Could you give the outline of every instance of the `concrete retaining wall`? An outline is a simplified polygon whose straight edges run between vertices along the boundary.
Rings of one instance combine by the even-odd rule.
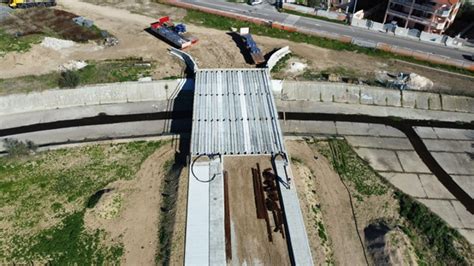
[[[0,97],[0,115],[6,115],[16,113],[30,112],[40,110],[57,109],[78,106],[98,105],[102,104],[121,103],[146,101],[161,100],[166,100],[173,96],[175,91],[185,85],[184,80],[167,80],[163,81],[143,82],[134,82],[118,83],[88,86],[74,89],[60,90],[61,89],[25,94],[18,94]],[[192,85],[187,82],[186,86]]]
[[[274,53],[272,55],[267,62],[267,66],[269,69],[270,72],[273,68],[278,62],[280,60],[288,54],[292,53],[291,52],[289,48],[289,46],[285,46]]]
[[[184,62],[189,69],[194,73],[198,70],[198,66],[193,57],[186,53],[178,49],[174,48],[171,48],[169,49],[171,54],[177,57]]]
[[[426,110],[451,111],[455,112],[474,113],[474,98],[460,96],[442,95],[435,93],[412,91],[402,91],[384,88],[341,83],[321,82],[310,82],[284,81],[282,85],[281,99],[287,101],[304,101],[327,102],[356,104],[410,108]]]
[[[420,40],[422,41],[438,43],[443,43],[443,35],[433,34],[425,32],[421,32],[420,36]]]

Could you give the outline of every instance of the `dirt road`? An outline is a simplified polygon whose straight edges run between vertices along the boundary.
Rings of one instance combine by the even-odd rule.
[[[85,224],[88,228],[97,229],[102,229],[110,234],[110,241],[119,242],[123,243],[124,251],[121,262],[125,265],[154,265],[158,241],[158,226],[161,196],[159,192],[165,172],[163,167],[165,162],[173,158],[175,151],[171,144],[166,144],[145,160],[135,178],[129,181],[123,180],[115,182],[106,187],[112,190],[103,196],[94,209],[88,211],[85,216]],[[122,203],[114,203],[115,200]]]

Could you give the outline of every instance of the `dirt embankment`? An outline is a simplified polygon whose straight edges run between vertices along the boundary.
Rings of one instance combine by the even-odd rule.
[[[297,162],[292,164],[292,170],[295,175],[294,180],[298,188],[298,194],[303,206],[303,211],[306,218],[311,215],[311,203],[307,202],[303,196],[309,194],[314,194],[318,195],[319,204],[322,214],[322,218],[327,229],[332,250],[335,264],[340,265],[362,265],[366,264],[363,248],[358,237],[351,208],[350,198],[345,188],[338,175],[333,171],[329,162],[323,156],[318,153],[313,151],[305,142],[295,141],[287,141],[286,146],[290,154]],[[310,235],[320,235],[313,221],[306,219],[306,227]],[[314,238],[310,238],[311,246],[314,253],[318,254],[318,246]],[[309,170],[309,174],[303,175],[299,175],[305,167]],[[315,259],[320,263],[321,258],[316,257]]]
[[[165,174],[164,169],[164,163],[173,158],[175,151],[171,144],[166,144],[147,159],[142,165],[135,179],[128,181],[122,180],[109,184],[105,189],[107,192],[103,194],[97,205],[92,209],[87,211],[84,220],[87,228],[96,229],[102,229],[110,234],[110,241],[123,243],[124,249],[124,253],[122,257],[122,262],[127,265],[151,265],[155,263],[155,255],[157,251],[158,239],[158,226],[161,196],[159,192]]]
[[[292,159],[292,167],[300,201],[303,209],[307,231],[311,237],[310,242],[314,256],[323,254],[326,260],[316,257],[315,261],[319,264],[330,262],[343,265],[360,265],[371,264],[417,265],[419,259],[415,252],[415,248],[411,240],[400,228],[407,225],[398,215],[399,202],[394,199],[394,190],[388,187],[386,193],[361,196],[357,194],[355,185],[352,181],[340,178],[329,160],[321,154],[327,154],[327,142],[314,142],[310,139],[303,141],[287,141],[286,145]],[[325,227],[328,233],[324,235]],[[329,244],[325,246],[326,238]]]

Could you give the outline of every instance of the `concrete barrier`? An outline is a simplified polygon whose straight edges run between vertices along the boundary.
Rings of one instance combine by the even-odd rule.
[[[304,82],[284,81],[281,97],[284,100],[302,100],[326,102],[331,102],[357,104],[388,106],[393,106],[398,107],[402,106],[401,101],[401,96],[400,91],[382,88],[342,83],[322,82]]]
[[[442,95],[442,109],[446,111],[452,111],[461,112],[474,113],[474,98],[462,96],[444,95]]]
[[[362,47],[371,48],[375,48],[377,47],[377,43],[363,40],[361,40],[353,38],[352,40],[352,44],[357,45]]]
[[[363,104],[383,106],[394,106],[398,107],[402,106],[401,100],[401,96],[400,91],[396,90],[381,88],[365,86],[360,87],[361,103]]]
[[[413,55],[413,51],[410,49],[402,48],[400,47],[392,46],[390,51],[393,53],[405,56],[411,56]]]
[[[267,62],[267,68],[268,68],[270,72],[273,68],[282,58],[291,53],[289,46],[286,46],[273,53]]]
[[[351,26],[353,26],[363,28],[370,28],[367,20],[362,19],[352,18],[351,22]]]
[[[351,36],[343,35],[341,36],[336,40],[339,40],[340,42],[347,43],[352,43],[352,39],[353,39]]]
[[[442,110],[441,99],[441,95],[434,93],[423,92],[411,91],[405,90],[407,91],[402,91],[402,102],[404,107],[429,110]]]
[[[287,101],[299,101],[328,102],[356,104],[395,107],[400,107],[427,110],[474,113],[474,98],[461,96],[442,95],[435,93],[416,91],[402,91],[384,88],[361,85],[348,84],[344,83],[321,82],[283,81],[280,99]]]
[[[376,48],[383,51],[390,52],[391,52],[392,47],[391,46],[391,45],[384,43],[377,43]]]
[[[173,93],[176,89],[180,89],[185,85],[183,80],[163,80],[165,81],[142,82],[133,82],[117,83],[87,86],[74,89],[63,89],[49,90],[41,92],[35,92],[27,94],[17,94],[0,97],[0,115],[6,115],[16,113],[31,112],[39,110],[44,110],[57,109],[80,106],[98,105],[105,104],[135,102],[148,101],[167,100],[174,95]],[[186,86],[192,86],[189,82]]]
[[[185,63],[189,70],[190,70],[194,73],[198,70],[198,66],[193,57],[186,53],[178,49],[174,48],[171,48],[169,49],[171,54],[177,57]]]
[[[422,41],[438,43],[443,43],[443,35],[434,34],[422,31],[420,35],[420,40]]]
[[[441,56],[432,54],[431,53],[428,57],[428,61],[439,64],[451,64],[450,59],[446,57]]]

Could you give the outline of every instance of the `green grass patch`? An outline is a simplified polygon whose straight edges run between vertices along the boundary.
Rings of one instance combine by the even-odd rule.
[[[41,42],[44,36],[39,34],[30,35],[18,37],[13,36],[5,32],[4,30],[0,29],[0,57],[2,57],[6,54],[10,52],[18,52],[22,53],[29,50],[33,44],[37,44]]]
[[[155,264],[160,265],[169,265],[172,246],[172,238],[175,226],[176,210],[176,202],[178,197],[179,177],[183,166],[173,159],[166,162],[163,167],[164,171],[167,173],[165,178],[163,179],[161,195],[163,196],[160,211],[160,219],[158,231],[158,247],[155,258]]]
[[[151,76],[152,64],[148,62],[144,62],[141,58],[127,58],[129,59],[117,60],[108,60],[100,62],[90,62],[89,65],[77,72],[80,80],[80,84],[86,84],[109,83],[114,82],[137,81],[140,77]]]
[[[294,15],[306,17],[316,19],[330,22],[340,24],[348,24],[344,21],[342,21],[328,18],[311,14],[304,13],[293,10],[285,9],[280,9],[280,12],[286,13]]]
[[[459,249],[461,238],[460,234],[454,229],[448,226],[443,220],[433,213],[425,206],[417,202],[405,194],[398,192],[395,194],[400,203],[400,215],[406,219],[411,226],[415,229],[415,233],[406,228],[404,229],[412,240],[417,241],[416,238],[421,235],[430,248],[431,249],[437,251],[432,253],[438,262],[441,262],[445,265],[468,265],[468,264],[464,256],[460,254]],[[422,253],[420,258],[424,257]],[[466,249],[468,249],[468,243],[467,245]]]
[[[78,76],[79,80],[78,86],[89,84],[110,83],[116,82],[135,81],[142,77],[150,76],[154,65],[153,63],[143,61],[141,58],[126,58],[128,59],[116,60],[94,61],[90,61],[88,66],[80,70],[73,71],[74,75]],[[41,91],[58,87],[60,85],[61,73],[57,72],[40,75],[34,75],[5,79],[0,79],[0,95],[4,95],[18,93],[27,93],[35,91]]]
[[[221,16],[194,10],[188,10],[184,20],[189,23],[222,30],[228,30],[232,27],[236,28],[245,27],[251,27],[251,31],[253,34],[288,40],[300,43],[305,43],[324,48],[340,51],[351,51],[364,54],[375,57],[385,59],[397,59],[454,72],[474,76],[474,71],[447,65],[431,63],[426,61],[419,60],[409,56],[403,56],[375,49],[362,47],[347,43],[343,43],[338,41],[296,32],[290,32],[269,27],[269,26],[255,24]]]
[[[337,173],[344,179],[350,181],[354,186],[358,194],[359,195],[353,195],[360,200],[363,200],[362,196],[381,195],[387,193],[388,188],[385,184],[381,183],[379,178],[375,172],[371,168],[371,167],[356,154],[345,140],[334,140],[329,140],[329,146],[327,147],[320,146],[319,148],[322,154],[329,159]]]
[[[84,211],[80,211],[69,215],[62,220],[61,225],[45,230],[25,243],[25,240],[16,239],[17,249],[15,249],[12,255],[12,259],[18,259],[21,261],[46,261],[50,264],[57,265],[91,265],[118,264],[123,253],[123,249],[122,245],[118,244],[107,247],[104,247],[101,242],[105,233],[99,230],[92,232],[86,231],[84,227]]]
[[[289,60],[292,56],[291,54],[287,54],[281,59],[277,62],[271,71],[273,73],[277,73],[283,70],[287,65]]]
[[[134,178],[144,160],[163,144],[163,142],[146,142],[142,141],[122,144],[94,145],[77,148],[56,150],[18,158],[0,157],[0,221],[9,226],[3,233],[0,242],[0,261],[8,263],[26,263],[32,261],[42,262],[47,261],[57,265],[72,264],[79,264],[83,265],[100,264],[105,261],[114,262],[120,253],[121,247],[116,245],[110,246],[100,246],[105,236],[104,232],[97,231],[89,232],[83,228],[83,217],[86,207],[96,194],[110,183],[117,180],[128,180]]]
[[[328,241],[328,237],[324,224],[319,220],[316,221],[316,226],[318,231],[318,235],[323,245],[325,245]],[[315,214],[317,214],[321,212],[320,206],[314,206],[313,205],[312,210]]]

